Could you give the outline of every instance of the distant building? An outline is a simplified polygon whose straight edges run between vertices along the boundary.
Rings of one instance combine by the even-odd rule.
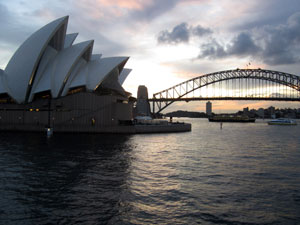
[[[206,104],[206,114],[210,116],[212,113],[212,104],[209,100]]]
[[[264,109],[263,108],[259,108],[257,111],[257,115],[260,117],[264,117]]]
[[[268,113],[272,115],[275,114],[275,107],[271,106],[268,108]]]
[[[245,107],[247,108],[243,108],[243,113],[247,114],[248,112],[249,114],[249,107]]]
[[[271,106],[270,106],[267,111],[268,111],[268,113],[271,118],[275,118],[275,107]]]

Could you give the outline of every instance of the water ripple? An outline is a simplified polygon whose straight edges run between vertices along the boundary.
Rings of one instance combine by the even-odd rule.
[[[300,141],[298,137],[300,126],[279,129],[262,123],[224,125],[221,131],[218,124],[209,123],[205,120],[193,119],[193,131],[189,133],[138,135],[69,135],[55,134],[50,140],[43,135],[34,133],[2,133],[0,139],[0,224],[297,224],[300,220]]]

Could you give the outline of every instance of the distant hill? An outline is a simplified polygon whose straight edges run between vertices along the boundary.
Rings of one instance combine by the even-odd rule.
[[[201,112],[194,112],[184,111],[178,110],[180,111],[176,111],[164,114],[165,117],[182,117],[199,118],[206,118],[209,117],[205,114],[207,113]]]

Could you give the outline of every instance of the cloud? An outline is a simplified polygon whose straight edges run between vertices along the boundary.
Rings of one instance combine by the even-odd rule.
[[[107,7],[117,7],[129,9],[141,9],[142,7],[142,2],[134,0],[113,0],[115,1],[107,0],[98,0],[99,5]]]
[[[151,20],[169,11],[175,7],[180,1],[178,0],[162,0],[164,1],[158,0],[146,0],[142,7],[139,9],[132,12],[132,16],[136,19],[149,20]]]
[[[261,60],[268,65],[283,65],[299,63],[300,61],[300,12],[298,12],[289,17],[285,24],[263,26],[262,28],[249,30],[249,32],[241,32],[226,45],[220,43],[214,39],[212,39],[207,43],[200,45],[201,52],[198,57],[200,60],[201,58],[218,59],[232,57],[250,57]]]
[[[207,58],[212,59],[223,58],[227,56],[228,56],[228,54],[222,45],[218,43],[215,39],[212,39],[211,42],[203,44],[201,47],[202,52],[201,55],[198,56],[199,60],[201,58]]]
[[[213,33],[212,32],[212,30],[208,28],[205,28],[200,25],[195,26],[197,27],[192,28],[192,34],[196,36],[199,36],[200,37],[205,35]]]
[[[139,4],[139,8],[137,8],[130,13],[133,19],[136,20],[141,20],[149,22],[163,15],[163,14],[170,13],[170,17],[171,17],[175,16],[171,13],[171,10],[178,6],[189,5],[193,4],[194,5],[200,5],[203,3],[211,1],[209,0],[158,0],[138,0]],[[123,0],[126,1],[128,0]],[[176,14],[175,17],[177,16]]]
[[[32,29],[31,25],[25,24],[24,25],[23,21],[19,21],[18,18],[14,12],[10,10],[9,9],[8,7],[0,3],[0,19],[1,31],[0,40],[2,43],[2,45],[12,46],[13,45],[20,44],[24,39],[30,35],[30,30]],[[21,26],[19,25],[22,24]]]
[[[0,20],[5,23],[6,23],[9,21],[9,17],[8,19],[9,15],[8,10],[6,6],[0,3]]]
[[[6,4],[0,2],[0,17],[1,33],[0,37],[2,53],[1,58],[1,64],[3,65],[8,62],[11,56],[14,52],[27,38],[41,27],[54,20],[62,16],[70,15],[68,26],[67,33],[79,32],[79,35],[74,42],[78,42],[93,39],[95,40],[94,45],[94,53],[102,53],[105,57],[122,54],[127,55],[128,53],[127,49],[129,45],[118,40],[115,40],[109,36],[103,30],[106,26],[107,28],[111,21],[100,19],[102,20],[97,19],[97,15],[90,13],[95,11],[88,11],[92,8],[81,8],[78,0],[74,5],[67,1],[60,4],[54,3],[50,8],[46,1],[39,4],[35,4],[37,7],[28,8],[27,3],[21,4],[17,4],[13,7],[22,7],[25,13],[20,14],[18,10],[14,10],[8,3]],[[82,16],[83,14],[89,16]],[[127,7],[131,7],[129,4]]]
[[[170,12],[174,8],[183,1],[177,0],[162,0],[164,1],[158,0],[112,0],[78,0],[78,1],[70,3],[71,5],[75,4],[81,7],[79,9],[87,10],[91,12],[93,16],[98,16],[98,18],[107,19],[107,18],[117,17],[125,16],[128,23],[128,20],[133,21],[138,23],[142,21],[143,22],[148,22],[164,14]],[[185,0],[185,2],[189,2],[194,0]]]
[[[300,7],[299,0],[284,0],[286,1],[278,0],[273,0],[271,1],[253,1],[252,5],[243,13],[247,16],[238,21],[236,21],[232,27],[235,30],[247,30],[255,28],[264,27],[262,26],[270,25],[275,26],[282,23],[282,22],[287,20],[290,16],[300,11]]]
[[[300,61],[300,12],[297,13],[290,16],[286,24],[273,27],[266,27],[265,31],[268,38],[265,41],[265,48],[262,55],[266,63],[270,65],[290,64],[299,63]]]
[[[159,43],[166,43],[175,44],[184,42],[188,42],[190,37],[189,31],[187,23],[181,23],[173,28],[173,29],[170,33],[168,30],[164,30],[159,33],[158,39],[157,39]]]
[[[195,27],[191,26],[189,27],[187,23],[184,22],[180,24],[175,26],[171,31],[165,30],[161,31],[159,34],[157,39],[158,43],[163,44],[172,44],[185,43],[189,42],[189,40],[191,36],[195,36],[200,37],[209,34],[213,33],[212,32],[209,28],[203,28],[202,26],[198,25]]]
[[[231,55],[241,56],[246,55],[256,55],[260,49],[254,42],[252,38],[249,34],[242,32],[244,33],[240,33],[232,42],[232,43],[228,48],[228,54]]]
[[[210,43],[203,44],[201,47],[202,51],[201,55],[199,55],[199,58],[210,58],[212,59],[223,58],[231,56],[246,56],[250,55],[253,56],[257,55],[260,50],[260,46],[259,48],[254,42],[250,34],[246,33],[242,32],[244,33],[241,33],[232,40],[231,43],[226,46],[226,47],[217,42],[215,39],[212,39]]]

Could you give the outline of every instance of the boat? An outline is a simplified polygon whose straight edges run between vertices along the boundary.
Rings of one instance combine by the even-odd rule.
[[[250,122],[255,122],[256,119],[255,118],[251,118],[247,116],[243,115],[242,116],[238,115],[214,115],[216,116],[209,117],[209,122],[243,122],[241,123]]]
[[[281,118],[273,120],[272,120],[267,123],[270,125],[297,125],[297,122],[291,119],[287,118]]]

